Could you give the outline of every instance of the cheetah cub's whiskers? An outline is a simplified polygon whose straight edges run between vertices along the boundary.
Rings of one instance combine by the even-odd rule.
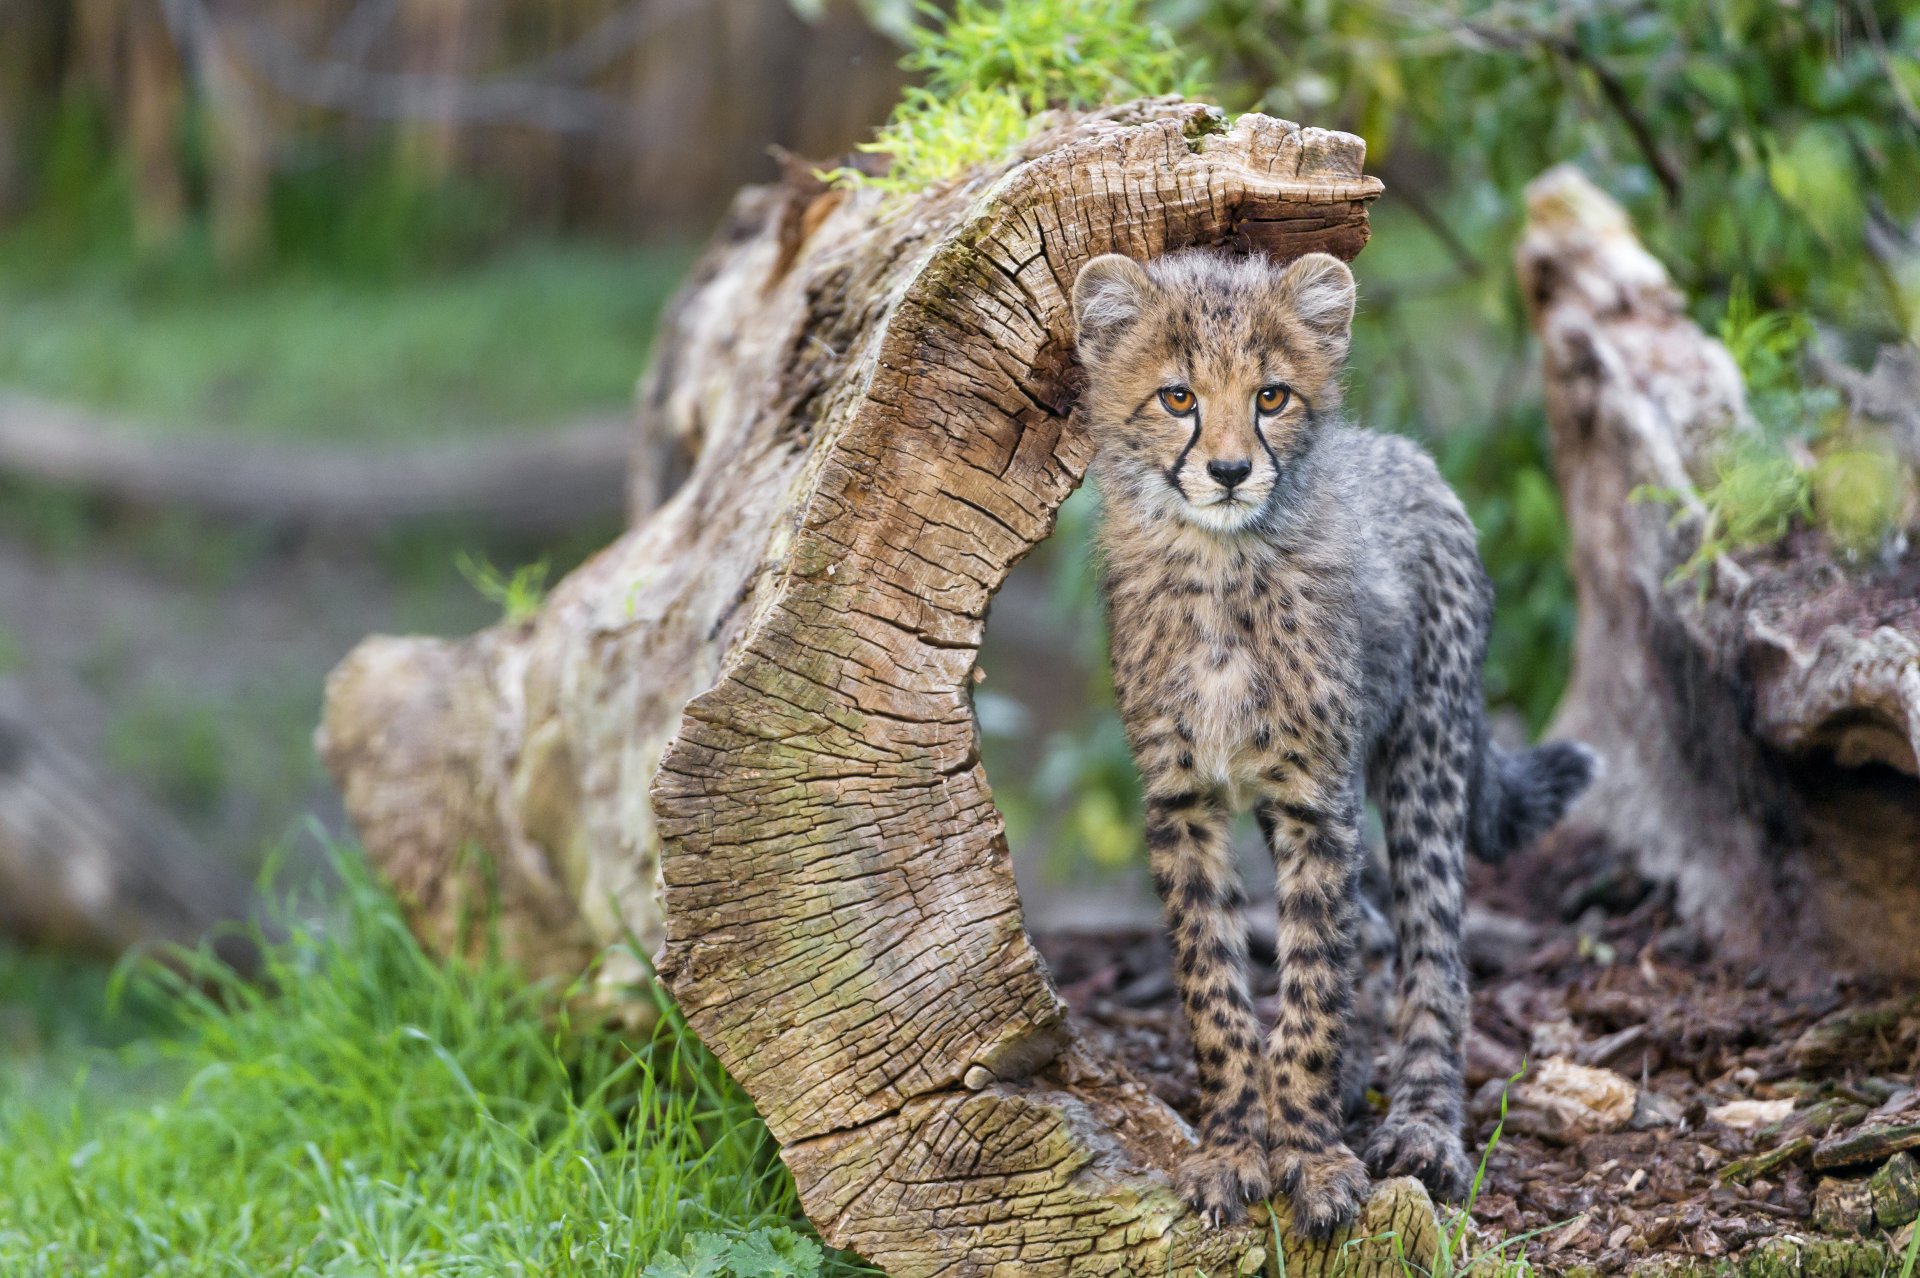
[[[1492,600],[1471,522],[1427,455],[1408,441],[1352,429],[1336,415],[1356,291],[1347,266],[1322,253],[1277,268],[1266,260],[1190,250],[1142,265],[1110,254],[1085,265],[1072,297],[1104,509],[1101,537],[1116,693],[1147,801],[1146,839],[1199,1071],[1203,1106],[1199,1147],[1177,1173],[1182,1194],[1216,1223],[1276,1189],[1290,1194],[1298,1228],[1323,1235],[1355,1217],[1374,1175],[1417,1175],[1440,1197],[1460,1197],[1472,1174],[1460,1137],[1468,994],[1460,946],[1465,851],[1496,860],[1549,827],[1593,777],[1595,757],[1573,742],[1509,754],[1487,740],[1481,679]],[[1364,852],[1358,822],[1368,794],[1382,809],[1396,961],[1387,1115],[1358,1159],[1342,1140],[1343,1097],[1364,1085],[1369,1060],[1348,1045]],[[1277,867],[1279,1014],[1270,1030],[1257,1023],[1248,992],[1241,892],[1227,843],[1232,812],[1253,809]]]

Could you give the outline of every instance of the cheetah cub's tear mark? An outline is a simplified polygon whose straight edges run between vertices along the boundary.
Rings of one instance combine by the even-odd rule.
[[[1199,1070],[1203,1107],[1198,1149],[1176,1173],[1181,1193],[1212,1221],[1238,1217],[1248,1201],[1286,1191],[1301,1229],[1322,1235],[1354,1219],[1374,1176],[1414,1174],[1442,1198],[1459,1198],[1472,1174],[1460,1137],[1468,996],[1460,943],[1465,852],[1496,860],[1550,826],[1593,777],[1595,756],[1574,742],[1509,754],[1487,739],[1481,678],[1492,600],[1470,521],[1428,456],[1409,441],[1350,428],[1337,416],[1356,291],[1347,266],[1321,253],[1278,267],[1265,260],[1189,250],[1143,265],[1113,254],[1088,262],[1075,283],[1073,302],[1104,512],[1100,539],[1117,698],[1147,799],[1145,836]],[[1370,794],[1383,813],[1395,973],[1388,1111],[1360,1159],[1342,1141],[1341,1073],[1353,998],[1362,868],[1361,807]],[[1232,812],[1255,812],[1277,868],[1279,1012],[1273,1027],[1258,1025],[1248,993],[1241,891],[1227,845]]]

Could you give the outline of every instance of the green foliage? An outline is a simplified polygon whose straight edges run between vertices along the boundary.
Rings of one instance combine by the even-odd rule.
[[[469,179],[424,175],[400,148],[388,146],[366,156],[318,154],[276,176],[269,208],[270,235],[276,250],[274,266],[374,281],[397,281],[432,271],[469,265],[497,251],[511,229],[511,208],[505,193]]]
[[[1729,292],[1724,313],[1717,323],[1717,333],[1740,370],[1746,388],[1749,411],[1769,441],[1810,438],[1822,428],[1839,403],[1832,390],[1806,387],[1802,374],[1803,355],[1815,329],[1805,314],[1759,308],[1744,281],[1736,281]]]
[[[105,640],[83,674],[114,710],[103,741],[109,763],[163,803],[195,833],[224,850],[251,854],[256,843],[236,844],[233,820],[243,817],[250,831],[278,835],[302,801],[323,778],[312,744],[312,730],[319,717],[321,694],[315,683],[268,671],[238,680],[222,691],[188,688],[170,679],[164,667],[137,672],[126,669],[137,637],[119,633]]]
[[[859,144],[862,150],[887,156],[885,172],[871,176],[851,167],[836,168],[827,176],[844,185],[871,186],[897,194],[909,193],[958,174],[967,167],[1008,153],[1031,134],[1034,123],[1017,92],[1005,89],[965,88],[944,99],[918,86],[908,86],[900,104],[872,142]]]
[[[0,477],[0,529],[35,551],[51,558],[70,558],[82,551],[94,534],[95,522],[93,504],[69,488],[9,477]]]
[[[455,563],[460,574],[483,598],[499,607],[505,623],[516,624],[532,617],[539,609],[545,597],[550,566],[546,559],[523,565],[506,576],[484,556],[473,552],[463,551],[456,556]]]
[[[1810,520],[1824,531],[1843,555],[1855,560],[1872,554],[1912,518],[1913,477],[1883,441],[1858,438],[1835,390],[1805,385],[1801,372],[1805,348],[1813,337],[1813,325],[1803,315],[1758,311],[1745,287],[1734,287],[1719,329],[1746,382],[1750,409],[1761,430],[1734,459],[1735,475],[1718,474],[1705,499],[1729,535],[1723,549],[1765,544],[1784,534],[1794,519]]]
[[[126,168],[116,162],[112,150],[108,104],[69,90],[53,107],[39,129],[26,131],[29,147],[20,171],[39,174],[39,201],[16,232],[28,250],[7,263],[6,275],[13,277],[24,267],[54,273],[79,258],[107,253],[120,258],[133,257],[131,198]]]
[[[670,1257],[648,1266],[640,1278],[815,1278],[820,1274],[824,1255],[816,1242],[784,1227],[760,1227],[732,1237],[709,1233],[694,1234],[688,1241],[682,1255]]]
[[[1030,114],[1058,107],[1082,107],[1149,94],[1171,92],[1194,79],[1194,69],[1187,65],[1166,31],[1143,16],[1135,0],[958,0],[949,14],[929,5],[923,10],[932,24],[915,32],[902,66],[924,74],[926,87],[941,97],[967,90],[1007,89],[1016,94]]]
[[[86,960],[20,948],[0,942],[0,1015],[7,1029],[0,1052],[0,1079],[11,1081],[51,1068],[68,1071],[66,1082],[83,1063],[85,1054],[103,1048],[120,1048],[148,1036],[175,1032],[178,1028],[171,1000],[149,985],[134,985],[114,993],[110,988],[112,974],[106,966]]]
[[[1083,108],[1143,96],[1192,91],[1198,82],[1197,68],[1185,58],[1166,31],[1142,13],[1140,0],[958,0],[949,13],[928,4],[922,8],[928,25],[907,28],[903,67],[920,75],[875,138],[861,149],[889,157],[886,172],[876,177],[848,168],[835,171],[837,180],[899,192],[912,191],[951,177],[969,166],[1004,155],[1032,133],[1042,112],[1056,108]]]
[[[1368,139],[1372,163],[1390,167],[1406,158],[1445,177],[1426,199],[1467,241],[1491,224],[1504,250],[1518,222],[1521,186],[1553,163],[1574,159],[1629,207],[1686,292],[1722,296],[1732,279],[1764,279],[1768,302],[1889,333],[1898,329],[1901,307],[1868,246],[1867,225],[1873,215],[1904,225],[1920,213],[1920,16],[1899,0],[1815,0],[1788,6],[1761,0],[1600,0],[1571,6],[1551,0],[1451,0],[1417,7],[1392,0],[1163,0],[1154,10],[1216,68],[1224,104],[1355,129]]]
[[[1108,871],[1133,863],[1139,856],[1141,813],[1138,778],[1117,715],[1105,712],[1077,730],[1060,731],[1049,735],[1040,767],[1032,782],[1033,798],[1044,808],[1062,816],[1050,842],[1049,871],[1064,879],[1076,863]],[[1111,706],[1112,692],[1110,684],[1099,689],[1098,707]]]
[[[123,1000],[171,1009],[171,1036],[111,1051],[64,1090],[16,1088],[17,1060],[0,1055],[0,1182],[7,1185],[7,1209],[0,1217],[0,1271],[27,1276],[87,1273],[111,1277],[294,1273],[320,1278],[543,1274],[566,1278],[653,1273],[836,1275],[874,1272],[812,1243],[771,1138],[746,1099],[669,1008],[654,1036],[637,1044],[569,1017],[565,1004],[496,957],[444,964],[421,952],[394,906],[356,859],[339,857],[344,898],[316,924],[310,902],[290,902],[280,922],[287,939],[267,945],[264,980],[249,983],[196,956],[179,975],[141,964],[124,971]],[[30,969],[0,953],[0,996]]]
[[[1714,480],[1701,494],[1710,514],[1711,530],[1703,536],[1703,544],[1721,539],[1730,547],[1748,547],[1769,544],[1785,536],[1795,522],[1811,516],[1811,488],[1807,473],[1791,457],[1762,443],[1740,440],[1725,447],[1714,462]]]

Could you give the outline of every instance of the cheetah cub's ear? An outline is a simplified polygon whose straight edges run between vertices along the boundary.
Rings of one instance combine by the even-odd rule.
[[[1315,252],[1300,257],[1284,268],[1275,284],[1275,298],[1307,330],[1329,366],[1328,375],[1336,374],[1347,355],[1356,298],[1355,282],[1348,265],[1332,255]]]
[[[1080,270],[1073,288],[1072,304],[1076,327],[1076,345],[1083,361],[1095,360],[1108,353],[1128,327],[1138,319],[1154,287],[1142,266],[1127,256],[1106,253],[1091,260]]]

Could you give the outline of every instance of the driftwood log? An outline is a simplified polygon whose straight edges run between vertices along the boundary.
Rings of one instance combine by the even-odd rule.
[[[370,639],[332,677],[321,744],[367,847],[430,939],[457,948],[479,892],[498,892],[504,945],[537,970],[573,975],[611,947],[604,986],[641,974],[619,942],[652,954],[690,1022],[761,1108],[822,1234],[900,1275],[1229,1274],[1259,1267],[1269,1242],[1260,1225],[1208,1232],[1171,1193],[1166,1173],[1192,1137],[1175,1113],[1081,1044],[1024,929],[1003,830],[981,763],[969,690],[989,603],[1011,567],[1051,531],[1055,509],[1082,478],[1092,443],[1075,424],[1068,288],[1091,256],[1216,245],[1281,254],[1360,251],[1378,181],[1361,174],[1361,141],[1252,114],[1229,129],[1211,108],[1160,100],[1060,123],[1015,158],[909,200],[826,188],[806,177],[744,194],[668,317],[642,396],[643,431],[685,446],[692,474],[656,512],[558,586],[537,618],[460,641]],[[1349,1274],[1397,1273],[1396,1244],[1417,1260],[1435,1245],[1432,1209],[1411,1181],[1379,1189],[1356,1235],[1398,1234],[1347,1255]],[[1338,1248],[1289,1248],[1289,1273],[1328,1272]]]
[[[1517,266],[1542,347],[1554,462],[1573,535],[1578,614],[1571,685],[1551,734],[1587,740],[1606,757],[1608,772],[1565,824],[1561,841],[1599,839],[1677,890],[1678,906],[1731,956],[1803,975],[1853,969],[1920,978],[1920,558],[1857,566],[1844,564],[1820,534],[1804,530],[1767,549],[1717,558],[1699,579],[1674,579],[1699,544],[1704,510],[1698,494],[1728,436],[1750,428],[1740,376],[1727,351],[1690,322],[1665,272],[1637,241],[1622,211],[1570,168],[1535,182]]]

